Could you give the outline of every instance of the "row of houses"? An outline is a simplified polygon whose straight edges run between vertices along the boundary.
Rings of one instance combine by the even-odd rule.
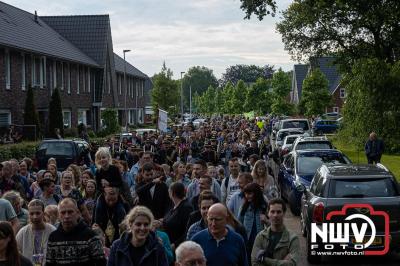
[[[346,97],[346,93],[345,89],[342,85],[341,81],[342,77],[338,70],[338,65],[335,64],[335,57],[315,57],[310,60],[309,64],[296,64],[293,69],[292,76],[292,88],[290,94],[290,102],[294,104],[298,104],[300,102],[302,93],[302,87],[304,79],[307,77],[308,73],[314,69],[318,68],[324,74],[328,81],[328,87],[329,91],[332,96],[332,101],[333,105],[327,108],[326,107],[326,112],[333,112],[340,113],[344,104]]]
[[[151,81],[148,76],[124,60],[114,52],[109,15],[57,16],[39,16],[25,11],[0,1],[0,128],[13,124],[23,124],[23,116],[27,87],[33,87],[40,121],[43,126],[47,124],[49,101],[55,88],[60,89],[64,123],[65,127],[75,127],[81,122],[96,131],[101,128],[101,112],[106,108],[114,108],[118,110],[118,117],[120,124],[124,125],[126,121],[130,124],[143,123],[145,118],[145,107],[149,102],[149,92],[152,87]]]

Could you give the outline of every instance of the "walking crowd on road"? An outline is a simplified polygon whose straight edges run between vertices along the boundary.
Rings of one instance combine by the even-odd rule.
[[[21,161],[14,159],[2,162],[0,166],[0,265],[119,265],[297,265],[299,257],[299,238],[285,227],[283,218],[286,211],[286,203],[281,199],[279,185],[268,164],[268,160],[273,156],[270,140],[274,118],[251,120],[240,117],[211,118],[197,127],[190,123],[173,127],[169,133],[145,132],[142,136],[133,131],[130,138],[124,138],[118,142],[111,138],[106,141],[104,146],[92,150],[92,161],[86,165],[71,164],[60,172],[55,158],[49,158],[46,169],[36,169],[32,159],[26,157]],[[380,144],[373,142],[367,146],[369,153],[378,162]]]

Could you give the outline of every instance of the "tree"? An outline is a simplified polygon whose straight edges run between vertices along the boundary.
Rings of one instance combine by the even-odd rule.
[[[315,115],[319,115],[324,113],[326,108],[330,105],[332,101],[332,97],[329,91],[328,86],[328,81],[324,74],[318,69],[315,69],[304,79],[302,89],[302,96],[301,101],[304,102],[300,105],[305,107],[305,115],[310,116]]]
[[[271,84],[270,80],[267,80],[263,78],[259,78],[256,82],[248,88],[245,100],[244,108],[245,112],[249,112],[254,111],[260,115],[265,114],[271,111],[272,99],[272,95],[269,91],[271,88]]]
[[[172,79],[173,72],[168,68],[167,68],[164,62],[160,73],[156,74],[152,77],[153,84],[153,88],[151,94],[151,99],[152,105],[154,110],[158,110],[158,108],[165,110],[171,115],[176,115],[178,110],[177,106],[180,102],[180,96],[178,82]]]
[[[273,16],[275,15],[277,8],[276,1],[272,0],[256,0],[258,1],[250,0],[239,0],[242,2],[241,5],[241,9],[245,11],[246,15],[245,17],[246,19],[250,19],[252,14],[254,14],[259,18],[257,19],[262,20],[265,16],[270,14]]]
[[[211,86],[215,88],[218,86],[218,80],[214,75],[212,70],[207,68],[203,66],[195,66],[190,68],[184,76],[182,82],[184,101],[185,104],[188,108],[190,100],[190,87],[192,90],[192,98],[195,93],[201,94],[204,92]]]
[[[60,131],[61,136],[63,136],[64,132],[64,125],[62,109],[61,100],[58,88],[55,88],[52,94],[51,99],[49,104],[48,131],[47,135],[50,137],[56,137],[55,133],[55,129],[58,128]]]
[[[32,87],[29,87],[27,91],[27,95],[25,103],[24,114],[24,125],[35,125],[36,135],[40,132],[40,127],[39,118],[35,103],[34,97],[34,93]],[[25,138],[32,139],[32,141],[35,137],[33,133],[31,136],[25,136]]]
[[[293,113],[294,109],[293,105],[288,102],[288,98],[291,88],[290,76],[281,69],[279,69],[276,73],[275,72],[271,81],[272,93],[272,104],[271,109],[274,114],[285,115],[289,115]]]
[[[101,112],[101,117],[103,120],[103,126],[104,128],[102,130],[101,135],[105,136],[116,133],[120,130],[120,127],[118,121],[117,115],[117,111],[116,110],[111,108],[107,108]]]
[[[224,112],[222,113],[229,114],[234,114],[234,107],[232,104],[232,100],[231,100],[234,96],[234,89],[235,89],[231,82],[228,82],[223,89],[223,97],[225,100],[224,99],[223,110]]]
[[[274,71],[273,66],[266,65],[263,67],[252,65],[234,65],[236,66],[231,66],[226,69],[226,72],[222,76],[219,82],[220,87],[224,88],[228,82],[230,82],[235,85],[241,80],[245,82],[245,83],[249,85],[256,82],[257,79],[261,77],[267,79],[271,78]]]

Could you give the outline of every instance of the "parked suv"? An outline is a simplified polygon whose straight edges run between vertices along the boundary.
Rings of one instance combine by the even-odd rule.
[[[317,170],[309,188],[300,185],[304,191],[301,201],[301,229],[304,236],[307,236],[307,248],[310,248],[311,223],[315,223],[320,224],[326,221],[327,214],[333,211],[342,211],[343,204],[369,204],[374,207],[374,211],[382,211],[388,214],[390,221],[389,232],[391,241],[390,246],[391,249],[399,249],[400,239],[400,201],[399,186],[394,176],[382,164],[376,165],[323,165]],[[384,243],[383,239],[385,226],[383,220],[379,221],[373,220],[376,230],[376,237],[372,244],[368,249],[378,249],[383,248]],[[372,211],[367,208],[354,208],[348,210],[346,215],[359,213],[367,215],[374,220],[375,215],[368,215]],[[308,250],[308,258],[310,262],[317,262],[322,258],[317,256],[312,256],[310,250]],[[342,214],[341,216],[335,216],[333,222],[343,222],[347,216]],[[350,247],[354,249],[355,237],[351,235]]]
[[[324,149],[334,149],[334,148],[331,142],[325,137],[317,137],[299,136],[294,142],[292,146],[292,151],[299,150],[305,150]]]
[[[55,139],[50,139],[44,140],[38,145],[35,155],[35,165],[40,169],[46,169],[47,165],[48,158],[55,158],[57,162],[57,168],[61,171],[67,168],[70,164],[74,164],[81,165],[86,164],[90,162],[89,151],[89,145],[86,141],[78,139],[70,140],[65,139],[61,140]]]

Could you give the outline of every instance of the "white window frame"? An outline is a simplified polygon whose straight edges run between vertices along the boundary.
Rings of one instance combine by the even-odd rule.
[[[76,72],[77,88],[77,94],[80,94],[80,67],[81,66],[77,65]]]
[[[25,55],[24,53],[21,53],[21,87],[22,91],[25,91],[26,89],[26,67],[25,62],[26,64]]]
[[[11,125],[11,120],[12,122],[11,117],[11,111],[6,109],[4,110],[0,109],[0,114],[7,114],[8,118],[8,122],[7,123],[9,124],[5,125],[1,125],[0,123],[0,126],[7,126]]]
[[[72,120],[72,114],[71,110],[67,109],[63,109],[62,111],[63,117],[63,126],[65,127],[66,122],[65,120],[67,114],[69,120],[68,127],[66,128],[71,128]]]
[[[53,91],[56,87],[57,89],[57,62],[55,59],[53,62]]]
[[[346,98],[346,92],[345,88],[340,88],[339,95],[340,93],[340,98]]]
[[[70,65],[71,64],[67,63],[67,93],[70,94],[71,94],[71,70]]]
[[[135,84],[136,97],[140,96],[139,95],[139,81],[136,81]]]
[[[39,71],[40,75],[39,81],[40,79],[40,88],[44,88],[46,85],[46,58],[45,56],[41,56],[40,59],[40,67]]]
[[[64,89],[64,62],[61,62],[61,88],[60,86],[62,92]]]
[[[11,58],[10,53],[8,49],[6,49],[5,52],[5,73],[6,89],[9,90],[11,89]]]
[[[90,92],[91,90],[90,85],[91,87],[90,77],[91,79],[90,71],[90,67],[88,67],[87,70],[87,82],[88,80],[87,88],[87,92],[91,93]]]
[[[337,106],[333,107],[333,112],[338,113],[339,113],[339,107],[335,107]]]

